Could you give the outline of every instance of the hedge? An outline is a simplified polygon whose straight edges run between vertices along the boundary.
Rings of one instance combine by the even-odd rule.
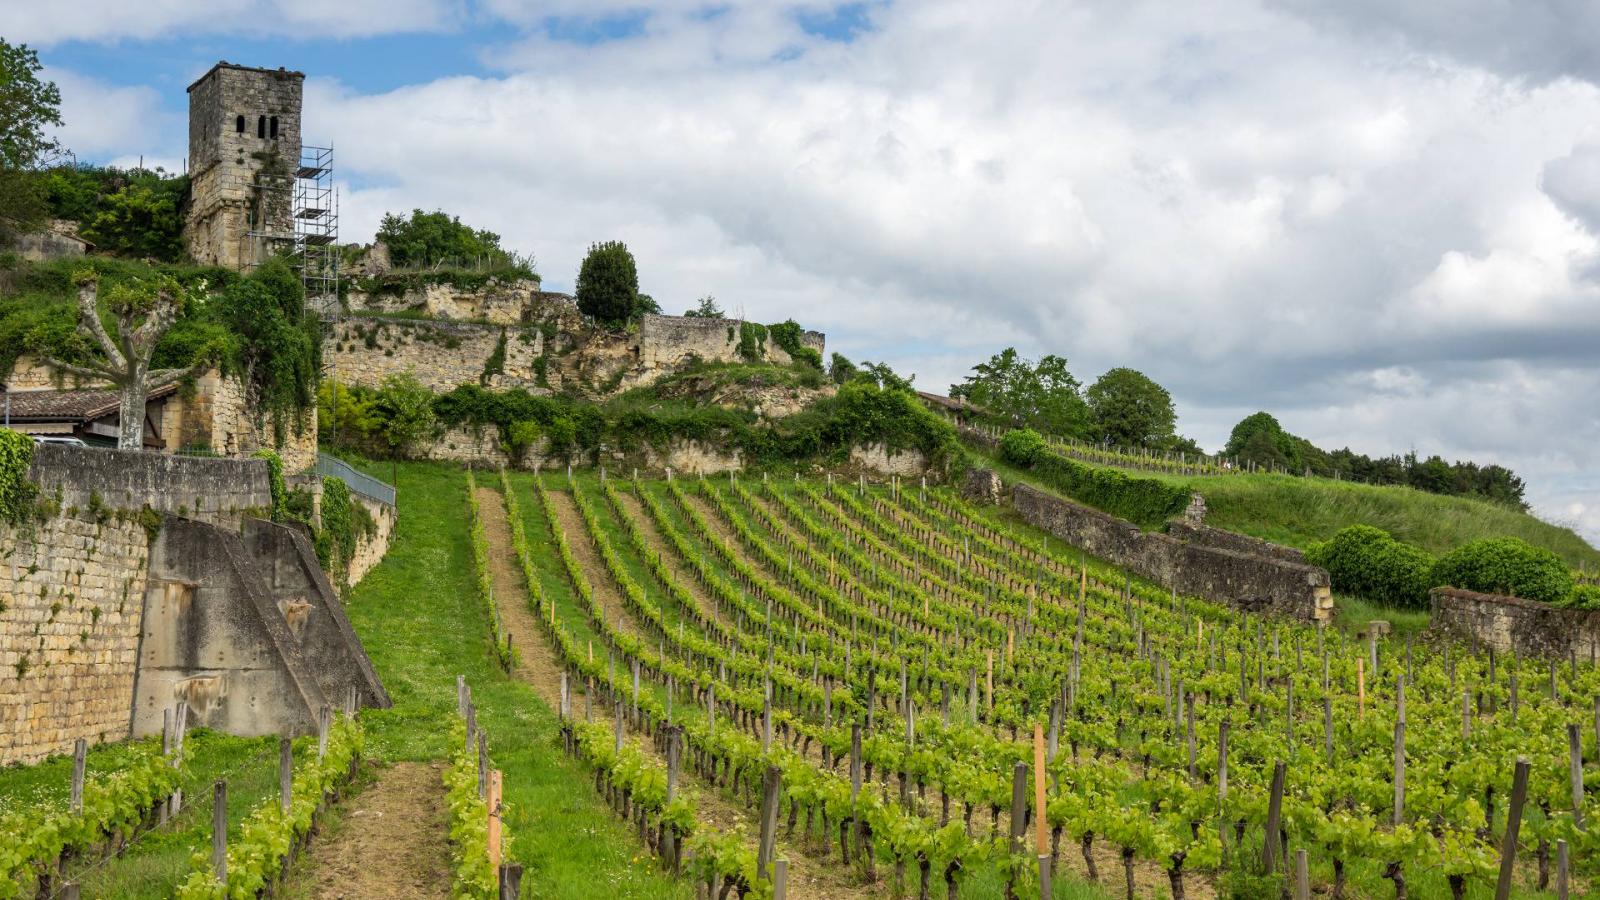
[[[1018,429],[1006,433],[1001,442],[1001,454],[1004,459],[1035,474],[1048,485],[1081,502],[1134,523],[1147,530],[1158,529],[1169,519],[1181,513],[1189,503],[1190,495],[1185,488],[1160,480],[1130,475],[1119,470],[1088,465],[1051,451],[1038,433],[1030,429]]]
[[[1432,580],[1436,584],[1487,593],[1505,594],[1548,603],[1568,603],[1574,592],[1574,583],[1570,571],[1552,551],[1532,546],[1518,537],[1475,540],[1456,548],[1439,559],[1432,569]]]
[[[1305,553],[1308,562],[1328,569],[1334,588],[1341,592],[1380,602],[1415,608],[1427,607],[1434,558],[1423,549],[1396,540],[1384,530],[1371,526],[1358,524],[1341,529],[1331,540],[1312,544]]]

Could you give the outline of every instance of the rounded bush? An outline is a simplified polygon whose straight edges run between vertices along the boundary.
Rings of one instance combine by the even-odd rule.
[[[1549,603],[1563,602],[1572,594],[1574,585],[1571,573],[1564,563],[1551,551],[1533,546],[1518,538],[1499,538],[1474,541],[1456,548],[1438,560],[1431,573],[1434,583],[1478,592],[1502,594]]]
[[[1046,450],[1046,442],[1039,433],[1031,429],[1018,429],[1007,432],[1001,439],[1000,446],[1002,457],[1009,462],[1024,467],[1031,466]]]
[[[1428,604],[1428,593],[1434,559],[1422,549],[1396,540],[1384,530],[1371,526],[1358,524],[1341,529],[1330,541],[1314,543],[1306,552],[1307,560],[1328,570],[1334,590],[1375,601],[1420,609]]]

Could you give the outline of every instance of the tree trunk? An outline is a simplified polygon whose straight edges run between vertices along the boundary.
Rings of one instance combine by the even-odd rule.
[[[1466,893],[1466,884],[1464,876],[1459,874],[1452,874],[1448,876],[1448,881],[1451,891],[1453,900],[1464,900]]]
[[[1092,852],[1092,845],[1095,834],[1091,831],[1086,831],[1080,840],[1082,853],[1086,866],[1088,879],[1092,882],[1098,882],[1098,872]]]
[[[1345,866],[1344,861],[1340,858],[1333,858],[1334,880],[1332,888],[1331,900],[1343,900],[1344,895],[1345,877]]]
[[[1125,877],[1125,883],[1127,895],[1127,900],[1135,900],[1133,867],[1134,859],[1134,850],[1127,848],[1122,848],[1121,855]]]
[[[125,450],[141,450],[143,443],[143,430],[148,389],[147,365],[137,365],[128,383],[121,385],[119,403],[119,429],[118,448]]]

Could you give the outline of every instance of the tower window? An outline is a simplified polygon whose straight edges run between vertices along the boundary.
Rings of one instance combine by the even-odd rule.
[[[243,133],[245,130],[245,118],[242,114],[236,117],[235,124],[235,129],[236,133]]]
[[[277,116],[271,116],[269,124],[270,137],[274,139],[278,138],[279,128],[279,121]]]
[[[267,138],[267,116],[258,116],[257,130],[258,138]]]

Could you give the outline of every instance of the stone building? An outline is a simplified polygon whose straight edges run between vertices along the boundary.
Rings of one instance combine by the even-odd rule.
[[[249,270],[293,243],[292,194],[301,152],[301,120],[303,72],[247,67],[220,61],[189,87],[189,170],[192,194],[185,232],[189,252],[198,262]]]

